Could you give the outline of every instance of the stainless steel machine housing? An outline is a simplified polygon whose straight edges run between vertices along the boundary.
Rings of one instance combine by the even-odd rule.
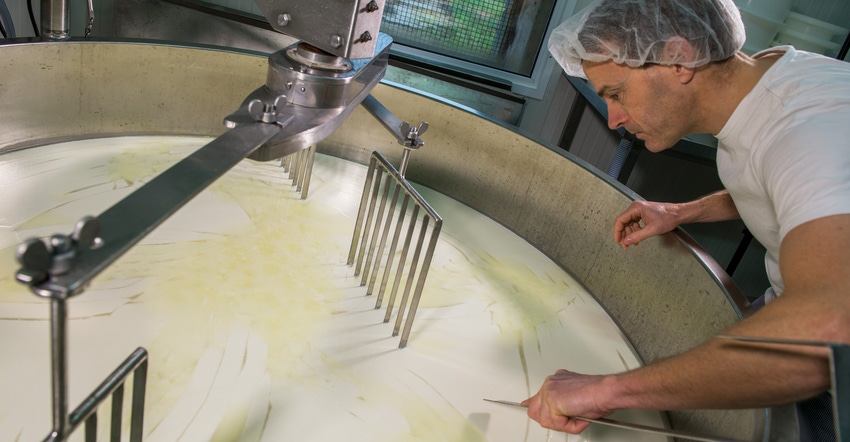
[[[385,0],[325,0],[321,1],[275,0],[254,0],[272,27],[279,32],[307,42],[331,54],[344,58],[354,59],[371,57],[374,53],[384,7]]]

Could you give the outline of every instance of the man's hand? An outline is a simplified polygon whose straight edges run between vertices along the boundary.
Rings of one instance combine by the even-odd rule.
[[[736,219],[740,218],[736,206],[726,190],[721,190],[690,202],[682,203],[664,203],[644,201],[635,201],[621,214],[616,219],[613,232],[615,242],[621,245],[624,249],[632,245],[637,245],[643,240],[672,231],[679,225],[698,222],[712,222]]]
[[[539,423],[542,427],[574,434],[578,434],[588,426],[588,422],[570,418],[569,416],[578,416],[590,418],[597,418],[602,417],[609,413],[600,409],[598,399],[603,396],[600,388],[604,376],[583,375],[565,370],[559,370],[554,374],[548,377],[536,395],[522,402],[524,406],[528,407],[528,416]]]
[[[642,201],[634,201],[625,211],[616,218],[613,233],[615,242],[619,244],[625,249],[629,246],[633,245],[637,246],[640,242],[648,238],[670,232],[680,224],[677,204]]]

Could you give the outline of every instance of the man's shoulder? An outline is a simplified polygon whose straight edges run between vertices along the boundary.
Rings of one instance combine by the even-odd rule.
[[[768,83],[789,82],[804,84],[812,83],[819,84],[845,85],[850,87],[850,63],[823,55],[815,53],[797,50],[790,46],[782,48],[786,52],[774,64],[763,77]],[[817,81],[806,81],[810,79],[817,79]]]

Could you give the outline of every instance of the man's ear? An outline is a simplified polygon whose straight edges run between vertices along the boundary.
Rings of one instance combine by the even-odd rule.
[[[693,47],[686,39],[677,36],[669,39],[665,42],[663,57],[665,64],[670,64],[674,69],[677,76],[682,84],[688,83],[693,79],[694,69],[682,65],[695,61],[697,54]]]

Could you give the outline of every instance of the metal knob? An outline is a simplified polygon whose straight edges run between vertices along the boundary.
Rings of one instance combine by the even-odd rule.
[[[71,239],[75,242],[76,245],[88,249],[98,248],[99,244],[100,223],[94,216],[86,216],[77,222],[71,235]]]
[[[52,251],[45,242],[37,238],[28,238],[17,247],[16,256],[17,260],[22,266],[26,270],[37,272],[47,272],[52,264]]]
[[[248,112],[255,121],[266,123],[280,123],[280,111],[286,104],[286,95],[281,95],[276,97],[273,103],[265,103],[259,99],[255,99],[249,102],[248,107]]]

